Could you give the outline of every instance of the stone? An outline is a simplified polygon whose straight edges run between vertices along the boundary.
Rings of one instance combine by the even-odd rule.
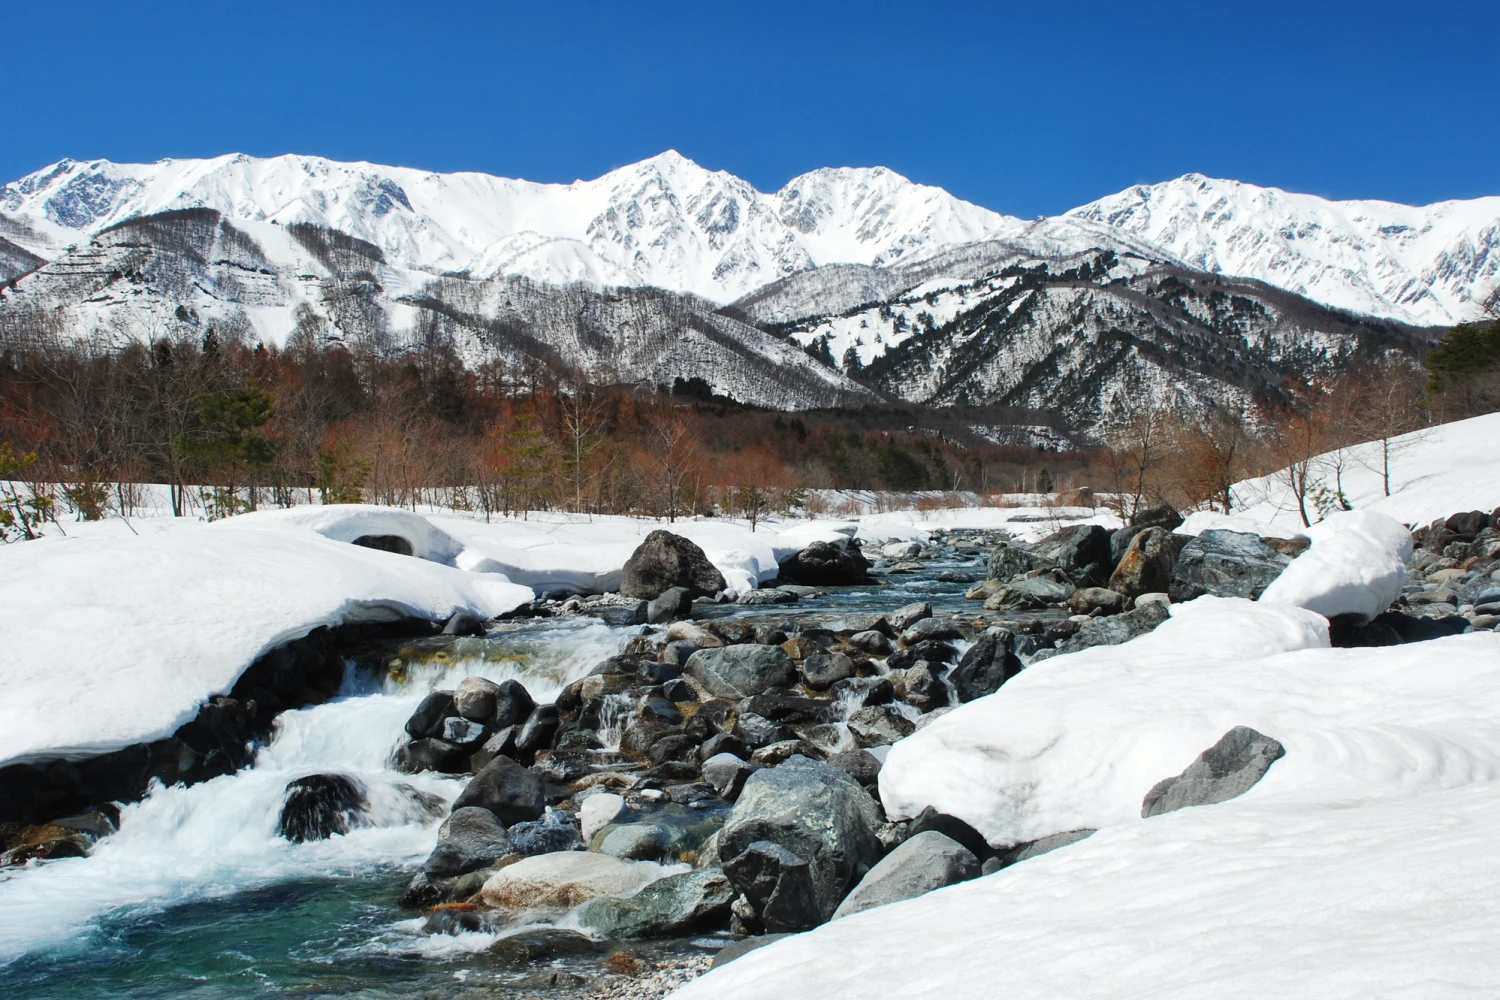
[[[851,635],[872,631],[879,633],[888,638],[894,636],[894,631],[890,626],[886,616],[879,614],[851,614],[827,623],[827,628],[837,635]]]
[[[887,616],[890,627],[897,633],[904,632],[918,621],[932,617],[932,609],[930,603],[924,602],[917,602],[901,607]]]
[[[481,747],[471,753],[468,760],[469,768],[476,773],[481,770],[496,758],[502,756],[514,758],[515,752],[515,739],[520,727],[508,726],[489,737]]]
[[[717,928],[727,922],[731,903],[737,894],[721,868],[704,868],[656,880],[631,897],[597,897],[584,904],[575,915],[579,924],[601,935],[616,939],[662,938],[675,937]]]
[[[1038,567],[1057,567],[1077,586],[1099,586],[1105,583],[1114,564],[1110,556],[1110,533],[1100,525],[1087,524],[1066,527],[1031,546],[1030,554]]]
[[[748,748],[757,748],[796,738],[796,734],[790,727],[751,712],[742,712],[735,721],[734,733]]]
[[[1161,781],[1148,792],[1143,802],[1142,817],[1151,817],[1188,807],[1222,802],[1241,795],[1261,779],[1272,764],[1286,753],[1279,742],[1248,727],[1238,725],[1202,754],[1180,775]]]
[[[423,872],[432,878],[457,876],[488,867],[511,852],[507,829],[490,810],[478,807],[464,807],[455,809],[443,826],[443,834],[423,865]]]
[[[648,604],[644,599],[627,604],[598,604],[584,607],[581,613],[599,619],[606,624],[615,627],[632,627],[646,624]]]
[[[1137,531],[1123,551],[1109,580],[1110,589],[1131,598],[1137,598],[1147,593],[1166,592],[1171,584],[1173,569],[1182,550],[1190,540],[1189,536],[1176,535],[1161,527],[1151,526]]]
[[[442,630],[442,634],[453,636],[482,636],[487,633],[483,621],[475,616],[464,612],[459,612],[449,617]]]
[[[813,759],[819,759],[824,755],[810,744],[801,738],[792,738],[767,745],[756,749],[752,755],[751,762],[766,767],[773,767],[798,754]]]
[[[939,582],[961,584],[971,584],[975,582],[974,577],[972,574],[956,569],[945,569],[936,574],[935,579]]]
[[[692,614],[693,593],[687,587],[670,587],[648,602],[646,613],[647,622],[651,624],[668,623]]]
[[[1003,544],[991,553],[987,568],[987,582],[992,581],[1003,583],[1039,568],[1052,568],[1052,563],[1033,554],[1030,547],[1014,544]]]
[[[758,642],[755,625],[741,618],[732,617],[713,620],[704,623],[704,627],[722,640],[724,644],[733,645]]]
[[[962,845],[978,858],[986,856],[991,852],[984,836],[963,820],[939,811],[928,805],[908,824],[908,837],[914,837],[924,832],[935,831]]]
[[[509,845],[512,853],[529,856],[562,851],[582,850],[584,846],[578,819],[573,813],[559,809],[548,809],[540,819],[513,824],[509,832]]]
[[[720,752],[702,761],[702,776],[724,800],[732,802],[738,798],[748,777],[757,769],[740,757],[728,752]]]
[[[515,680],[506,680],[499,684],[495,693],[495,708],[490,724],[496,729],[523,724],[530,717],[536,706],[525,686]]]
[[[1075,590],[1068,600],[1069,610],[1076,615],[1114,615],[1124,611],[1129,601],[1123,594],[1106,588],[1091,587]]]
[[[912,560],[894,563],[888,567],[885,572],[893,574],[902,574],[919,572],[925,568],[924,564],[918,561]]]
[[[795,593],[775,588],[745,591],[737,597],[736,604],[744,606],[762,606],[795,603],[800,599]]]
[[[444,720],[443,728],[439,738],[446,742],[467,752],[471,751],[484,741],[486,734],[485,727],[480,723],[461,717],[453,717]]]
[[[780,577],[800,584],[817,587],[844,586],[869,582],[869,563],[859,548],[852,544],[841,547],[831,542],[815,541],[780,564]]]
[[[1213,529],[1204,532],[1184,545],[1174,566],[1169,591],[1172,603],[1181,603],[1208,594],[1224,597],[1239,597],[1255,600],[1292,560],[1254,534]]]
[[[434,691],[426,696],[405,724],[405,730],[414,740],[440,736],[444,720],[458,715],[453,692],[447,691]]]
[[[521,966],[567,956],[589,954],[600,950],[600,945],[587,935],[576,931],[553,927],[535,927],[501,937],[490,946],[489,954],[504,965]],[[583,984],[579,977],[553,971],[521,981],[507,979],[506,986],[523,991],[523,995],[529,995],[532,990],[579,986]]]
[[[533,772],[508,757],[497,757],[471,780],[454,804],[455,810],[469,806],[476,806],[488,809],[502,822],[508,825],[540,818],[544,813],[545,797],[542,782]]]
[[[1035,576],[1013,581],[987,598],[983,606],[987,610],[1038,610],[1066,602],[1075,589],[1073,582],[1061,569],[1046,570]]]
[[[923,641],[953,641],[965,639],[964,632],[950,619],[941,619],[929,617],[916,622],[902,632],[899,641],[903,647],[909,647]]]
[[[454,704],[458,715],[465,719],[483,724],[491,722],[495,716],[496,696],[499,691],[499,684],[481,677],[467,677],[459,683],[453,695]]]
[[[992,628],[982,633],[960,659],[949,678],[960,702],[968,702],[993,693],[1024,668],[1012,649],[1012,634],[1006,629]]]
[[[1091,829],[1081,829],[1050,835],[1034,841],[1021,844],[1004,851],[998,855],[999,867],[1004,867],[1042,855],[1082,840],[1092,835],[1097,830]]]
[[[851,647],[874,656],[881,657],[887,655],[892,649],[891,642],[882,632],[874,630],[867,630],[853,634],[848,638],[847,643]]]
[[[665,682],[662,686],[663,697],[672,704],[680,704],[698,701],[698,696],[696,692],[690,685],[680,678],[674,678]]]
[[[913,541],[895,541],[882,546],[880,550],[880,556],[886,560],[897,561],[912,559],[916,558],[922,551],[921,543]]]
[[[883,850],[876,834],[881,822],[873,799],[856,781],[837,768],[796,755],[775,768],[759,771],[749,777],[719,836],[718,851],[734,887],[748,898],[766,929],[776,931],[805,929],[828,920],[859,873],[878,861]]]
[[[693,597],[712,597],[726,589],[724,578],[698,545],[685,537],[663,530],[654,530],[634,551],[626,562],[622,572],[620,590],[621,595],[650,601],[673,587],[685,588]]]
[[[907,669],[923,659],[933,663],[954,663],[958,657],[956,647],[948,643],[934,640],[924,640],[909,647],[892,652],[885,661],[890,669]]]
[[[526,858],[502,869],[485,882],[479,896],[486,906],[516,911],[535,910],[564,911],[599,895],[616,895],[633,892],[653,879],[659,870],[656,865],[636,863],[593,852],[567,851]]]
[[[1042,651],[1050,655],[1056,655],[1075,652],[1095,646],[1119,644],[1151,631],[1170,618],[1169,604],[1159,602],[1150,602],[1130,612],[1109,617],[1092,618],[1080,624],[1073,635],[1064,640],[1053,650]]]
[[[948,705],[950,700],[948,689],[942,678],[945,667],[922,660],[906,670],[903,683],[905,701],[923,714]]]
[[[698,742],[690,736],[682,733],[669,733],[652,743],[647,754],[652,763],[658,765],[673,761],[685,762],[693,759]]]
[[[625,798],[618,794],[607,792],[598,792],[583,799],[579,806],[580,834],[585,841],[591,841],[597,832],[606,826],[620,821],[630,813]]]
[[[1472,541],[1475,536],[1489,526],[1489,517],[1483,511],[1471,511],[1450,515],[1444,523],[1444,527],[1464,541]]]
[[[698,644],[690,640],[675,640],[666,644],[661,653],[662,660],[668,664],[678,668],[683,668],[689,658],[702,647]],[[721,641],[715,645],[722,645]]]
[[[865,749],[852,749],[833,754],[827,758],[827,763],[847,773],[867,789],[876,788],[882,764],[879,758]]]
[[[839,681],[854,676],[855,668],[853,660],[841,653],[817,653],[805,658],[800,665],[805,685],[809,688],[818,691],[826,690]]]
[[[781,647],[756,645],[735,645],[720,648],[699,650],[690,657],[684,667],[685,672],[701,683],[709,692],[717,697],[739,700],[762,692],[772,687],[787,687],[796,679],[796,666]]]
[[[558,710],[555,705],[537,705],[516,735],[516,752],[518,757],[529,761],[537,751],[549,747],[560,723]]]
[[[425,738],[411,741],[401,746],[397,754],[397,767],[408,774],[429,771],[452,774],[461,773],[468,769],[468,751],[439,739]]]
[[[875,907],[913,898],[933,890],[977,877],[980,873],[980,861],[964,846],[934,830],[928,830],[910,837],[873,867],[832,914],[834,920]]]
[[[287,840],[298,843],[329,838],[334,835],[347,833],[354,827],[362,825],[368,802],[365,788],[358,780],[343,774],[316,774],[292,780],[285,787],[283,803],[278,822],[278,833]]]
[[[699,759],[704,761],[721,753],[729,753],[745,760],[748,756],[748,751],[742,740],[731,733],[725,733],[719,732],[706,739],[699,748],[698,753]]]
[[[750,952],[775,942],[791,935],[787,933],[772,933],[749,937],[730,943],[716,953],[710,965],[711,969],[720,967]]]
[[[915,731],[915,725],[894,709],[888,706],[866,705],[852,713],[848,721],[850,733],[861,748],[894,743]]]

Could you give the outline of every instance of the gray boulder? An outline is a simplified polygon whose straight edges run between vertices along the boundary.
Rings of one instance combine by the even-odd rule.
[[[870,564],[857,546],[850,544],[842,548],[832,543],[817,540],[780,564],[780,575],[797,583],[817,587],[851,585],[868,582]]]
[[[1075,614],[1088,615],[1096,612],[1107,615],[1119,614],[1125,610],[1128,600],[1124,595],[1113,590],[1097,587],[1089,587],[1075,590],[1068,600],[1069,609]]]
[[[405,730],[415,740],[440,737],[445,719],[460,715],[455,703],[454,693],[450,691],[435,691],[425,696],[405,725]]]
[[[1109,588],[1131,598],[1135,598],[1147,593],[1166,592],[1171,584],[1173,569],[1182,550],[1189,540],[1189,536],[1175,535],[1161,527],[1149,526],[1137,531],[1122,552],[1109,582]]]
[[[862,748],[891,744],[911,734],[915,728],[914,724],[889,705],[866,705],[852,713],[848,721],[848,727],[856,742]]]
[[[739,796],[746,781],[758,768],[732,753],[726,751],[717,753],[705,759],[702,765],[702,776],[714,789],[719,796],[727,801],[734,802]]]
[[[1024,668],[1012,649],[1012,634],[1004,629],[992,628],[981,634],[961,658],[949,678],[960,702],[968,702],[992,693]]]
[[[925,831],[910,838],[897,847],[870,870],[832,915],[833,920],[879,906],[912,898],[936,889],[977,877],[980,873],[980,863],[973,853],[959,843],[936,831]]]
[[[790,656],[780,647],[746,644],[697,650],[684,663],[684,672],[696,679],[711,693],[717,697],[739,700],[764,692],[767,688],[791,686],[796,676],[796,667]]]
[[[986,610],[1015,610],[1038,609],[1065,602],[1075,590],[1072,580],[1060,569],[1053,568],[1036,576],[1012,582],[999,590],[984,602]]]
[[[666,877],[651,883],[634,895],[627,897],[597,897],[584,904],[576,915],[579,923],[603,936],[616,939],[660,938],[676,937],[716,928],[728,920],[730,905],[737,894],[724,871],[718,868],[706,868]]]
[[[1054,566],[1062,570],[1075,585],[1080,586],[1102,585],[1106,582],[1113,564],[1110,558],[1110,533],[1098,525],[1075,525],[1063,529],[1034,544],[1029,552],[1039,566]]]
[[[808,656],[802,661],[801,668],[806,686],[811,689],[819,691],[826,690],[834,684],[855,675],[855,665],[849,657],[840,653],[819,653]]]
[[[667,623],[690,616],[692,611],[693,594],[688,588],[679,586],[667,589],[655,598],[650,600],[647,606],[647,622],[653,624]]]
[[[456,808],[444,825],[443,835],[423,865],[423,872],[432,878],[457,876],[488,867],[511,852],[507,828],[490,810],[473,806]]]
[[[626,562],[622,572],[620,593],[628,597],[652,600],[671,588],[681,587],[689,591],[692,596],[713,596],[726,588],[722,575],[698,545],[685,537],[661,529],[651,532]]]
[[[1097,831],[1093,829],[1080,829],[1051,835],[1033,841],[1020,844],[1001,852],[992,860],[996,863],[992,868],[989,861],[985,863],[986,874],[991,871],[1042,855],[1085,839]]]
[[[1151,602],[1143,605],[1130,612],[1118,615],[1093,618],[1081,624],[1075,633],[1063,641],[1054,649],[1041,651],[1033,658],[1033,662],[1066,653],[1071,653],[1095,646],[1119,644],[1152,631],[1170,617],[1169,605],[1158,602]]]
[[[891,613],[887,618],[888,626],[897,633],[903,632],[919,621],[931,617],[933,611],[929,602],[916,602],[904,606]]]
[[[454,804],[455,811],[464,807],[475,806],[488,809],[503,823],[512,824],[540,818],[544,814],[545,798],[543,784],[537,775],[512,759],[502,756],[494,759],[469,782]]]
[[[899,640],[903,646],[908,647],[927,640],[946,641],[964,639],[963,631],[951,620],[929,617],[916,622],[902,632]]]
[[[773,943],[790,935],[786,933],[774,933],[749,937],[730,943],[716,953],[709,968],[716,968],[733,961],[752,951]]]
[[[541,819],[516,823],[509,829],[509,846],[513,853],[530,856],[561,851],[582,850],[584,846],[578,820],[575,814],[563,810],[553,809],[546,812]]]
[[[992,552],[987,567],[987,580],[1003,582],[1023,575],[1035,569],[1052,567],[1051,563],[1035,555],[1029,546],[1018,544],[1003,544]]]
[[[828,920],[858,873],[879,861],[883,849],[876,832],[881,824],[874,800],[852,777],[837,768],[796,755],[774,768],[760,771],[749,778],[720,835],[718,845],[724,867],[736,889],[747,897],[766,929],[774,931],[805,929]]]
[[[492,726],[497,729],[525,723],[535,709],[535,704],[526,688],[518,681],[511,679],[500,683],[495,694],[495,706]]]
[[[499,684],[481,677],[468,677],[460,682],[453,696],[458,715],[465,719],[480,723],[489,723],[495,715],[496,697],[499,691]]]
[[[776,588],[745,591],[739,595],[735,603],[744,606],[762,606],[795,603],[800,599],[796,593]]]
[[[443,728],[439,738],[443,741],[467,751],[471,751],[484,741],[486,734],[485,727],[479,723],[462,717],[452,717],[444,720]]]
[[[1178,555],[1168,591],[1174,603],[1181,603],[1205,595],[1256,599],[1292,560],[1254,534],[1213,529],[1206,531],[1186,543]]]
[[[1161,781],[1148,792],[1143,802],[1142,817],[1151,817],[1188,807],[1222,802],[1241,795],[1261,779],[1273,763],[1285,755],[1285,748],[1276,740],[1247,727],[1238,725],[1202,754],[1180,775]]]
[[[848,644],[854,648],[874,656],[883,656],[889,653],[892,647],[889,639],[881,632],[872,629],[855,633],[847,639]]]

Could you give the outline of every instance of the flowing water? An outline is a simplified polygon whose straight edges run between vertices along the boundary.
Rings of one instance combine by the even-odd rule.
[[[406,719],[426,693],[470,675],[519,680],[541,701],[618,649],[635,629],[612,629],[583,618],[510,625],[483,638],[414,645],[379,678],[350,677],[339,697],[325,704],[286,713],[251,768],[192,787],[155,788],[143,801],[123,808],[119,832],[97,843],[90,856],[0,871],[0,997],[17,1000],[63,997],[196,998],[296,996],[439,997],[530,995],[526,972],[497,965],[486,952],[493,935],[426,936],[419,919],[395,906],[402,887],[436,842],[439,819],[422,808],[412,789],[452,801],[462,782],[430,774],[408,775],[393,771],[390,760]],[[285,785],[294,778],[328,770],[356,776],[370,792],[369,824],[328,840],[295,844],[275,832]],[[925,573],[893,578],[890,586],[840,589],[802,604],[759,610],[758,619],[887,610],[918,599],[948,610],[961,607],[964,585],[935,582],[935,564]]]

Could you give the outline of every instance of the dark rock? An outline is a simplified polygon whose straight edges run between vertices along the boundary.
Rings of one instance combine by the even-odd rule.
[[[957,659],[957,651],[955,647],[945,642],[933,640],[924,640],[909,647],[891,653],[886,660],[887,666],[892,669],[906,669],[923,660],[934,663],[951,663]]]
[[[492,928],[491,916],[483,911],[465,906],[444,906],[436,909],[428,915],[423,927],[424,933],[454,935],[484,931]]]
[[[972,574],[956,569],[945,569],[936,574],[935,579],[940,582],[963,584],[968,584],[972,583],[976,580]]]
[[[1462,616],[1456,615],[1440,618],[1404,614],[1399,612],[1386,612],[1376,617],[1372,623],[1386,626],[1392,629],[1403,643],[1426,641],[1462,633],[1468,626],[1467,620]]]
[[[980,874],[979,858],[961,844],[934,830],[928,830],[911,836],[873,867],[834,912],[832,920],[879,906],[914,898],[936,889],[974,878]]]
[[[703,778],[712,786],[719,796],[732,803],[738,798],[748,777],[758,769],[738,756],[726,751],[722,751],[704,759],[702,767]]]
[[[796,738],[795,732],[788,726],[749,712],[739,714],[733,731],[748,748],[757,748]]]
[[[796,668],[791,658],[778,646],[735,645],[699,650],[690,657],[685,666],[685,672],[695,678],[711,693],[718,697],[738,700],[763,692],[769,688],[790,686],[796,676]]]
[[[1004,867],[1030,859],[1082,840],[1090,836],[1096,831],[1092,829],[1081,829],[1051,835],[1004,850],[997,855],[998,867]]]
[[[507,726],[491,736],[479,749],[470,754],[468,761],[469,769],[477,773],[497,757],[503,756],[513,758],[515,754],[515,740],[519,729],[515,726]]]
[[[1481,511],[1472,511],[1450,515],[1446,520],[1443,527],[1463,541],[1472,541],[1477,534],[1489,526],[1489,516]]]
[[[712,597],[727,588],[724,579],[699,546],[686,538],[661,529],[651,532],[625,563],[622,573],[620,591],[625,596],[651,600],[674,587],[684,588],[693,597],[703,596]]]
[[[316,774],[292,780],[286,786],[277,832],[289,841],[298,842],[326,839],[335,834],[344,834],[362,823],[368,803],[365,787],[354,778],[340,774]]]
[[[599,619],[606,624],[615,627],[631,627],[647,624],[647,601],[641,600],[629,605],[588,605],[583,608],[581,613]]]
[[[1162,780],[1148,792],[1143,802],[1142,817],[1152,817],[1187,807],[1218,803],[1239,796],[1259,781],[1273,763],[1285,754],[1285,749],[1278,741],[1247,727],[1237,726],[1201,755],[1179,776]]]
[[[763,645],[779,646],[786,642],[788,637],[784,631],[776,627],[757,623],[754,627],[754,642]]]
[[[1072,636],[1060,643],[1049,655],[1058,655],[1075,652],[1095,646],[1119,644],[1152,631],[1170,617],[1168,606],[1158,602],[1151,602],[1128,613],[1107,617],[1093,618],[1081,624]]]
[[[698,697],[694,689],[682,679],[674,678],[665,682],[662,687],[664,697],[670,702],[676,704],[688,703],[697,701]]]
[[[886,616],[878,614],[852,614],[827,623],[827,628],[840,636],[848,636],[869,631],[875,631],[890,639],[895,636],[895,630],[891,628]]]
[[[890,640],[882,632],[874,630],[867,630],[852,634],[847,641],[850,647],[872,655],[882,657],[888,655],[892,648]]]
[[[950,619],[941,619],[929,617],[916,622],[902,632],[899,642],[907,648],[923,641],[956,641],[965,638],[963,631]]]
[[[876,787],[881,766],[880,760],[865,749],[853,749],[834,754],[827,759],[827,763],[847,773],[867,789]]]
[[[664,591],[655,598],[650,600],[647,607],[647,621],[652,624],[665,623],[692,616],[693,593],[687,587],[673,587]]]
[[[950,699],[948,689],[942,678],[944,667],[922,660],[906,670],[904,681],[905,694],[903,700],[924,713],[948,705]]]
[[[405,724],[405,731],[414,739],[440,736],[444,720],[459,716],[453,692],[447,691],[434,691],[425,697],[413,714]]]
[[[817,587],[854,585],[869,582],[869,563],[857,546],[851,545],[841,548],[833,543],[818,541],[811,544],[780,564],[780,576],[797,583]]]
[[[1154,526],[1162,528],[1170,532],[1181,526],[1185,522],[1180,513],[1168,504],[1164,503],[1138,510],[1130,517],[1130,525],[1143,527]]]
[[[577,918],[580,924],[610,938],[626,939],[675,937],[719,927],[728,921],[730,904],[736,895],[728,877],[719,868],[706,868],[660,878],[630,897],[598,897],[585,903],[578,911]]]
[[[1060,569],[1053,568],[1037,575],[1014,581],[998,590],[984,602],[986,610],[1039,610],[1064,603],[1076,589],[1070,577]]]
[[[529,856],[566,851],[583,850],[584,846],[577,818],[572,812],[551,808],[540,819],[513,824],[509,832],[509,849],[514,853]]]
[[[468,719],[455,717],[444,720],[443,728],[439,738],[467,752],[470,751],[484,741],[486,734],[485,726]]]
[[[639,664],[637,673],[642,682],[649,684],[663,684],[681,677],[683,671],[677,666],[655,661],[647,661]]]
[[[443,834],[423,865],[423,872],[431,878],[452,877],[490,866],[511,852],[506,826],[488,809],[476,807],[464,807],[455,809],[445,824]]]
[[[468,769],[469,751],[439,739],[425,738],[409,742],[401,746],[397,754],[397,767],[408,774],[429,771],[452,774],[462,773]]]
[[[723,618],[701,623],[705,629],[728,644],[733,645],[758,642],[755,625],[741,618]]]
[[[798,725],[815,724],[830,721],[835,711],[831,701],[808,698],[776,692],[768,692],[744,700],[741,704],[742,713],[757,715],[774,721]]]
[[[467,613],[459,612],[449,618],[442,629],[442,634],[458,636],[482,636],[486,634],[485,626],[482,620]]]
[[[1033,545],[1030,552],[1038,567],[1054,566],[1062,570],[1076,586],[1101,586],[1105,583],[1114,564],[1110,557],[1110,533],[1098,525],[1076,525],[1064,528]]]
[[[805,658],[800,666],[804,681],[807,687],[813,690],[822,691],[827,689],[837,682],[855,675],[855,663],[848,657],[840,653],[818,653]]]
[[[1214,529],[1204,532],[1184,545],[1174,566],[1169,592],[1173,603],[1182,603],[1207,594],[1218,596],[1256,599],[1290,562],[1290,558],[1278,552],[1255,534]]]
[[[795,603],[799,600],[798,595],[792,592],[774,588],[745,591],[736,598],[736,604],[744,606],[763,606]]]
[[[353,539],[352,544],[362,547],[408,556],[413,555],[414,550],[410,541],[402,536],[394,535],[364,535]]]
[[[533,772],[507,757],[497,757],[472,779],[454,803],[455,810],[469,806],[488,808],[502,822],[509,825],[539,818],[543,815],[545,798],[542,782]]]
[[[910,822],[908,829],[908,837],[914,837],[926,831],[935,831],[961,844],[978,858],[983,858],[989,856],[990,848],[983,835],[963,820],[947,814],[941,813],[929,805]]]
[[[1022,664],[1011,648],[1012,634],[1003,629],[991,628],[980,635],[959,661],[950,678],[960,702],[968,702],[992,693],[1022,670]]]
[[[1182,550],[1190,540],[1187,536],[1175,535],[1161,527],[1147,527],[1139,530],[1125,548],[1109,581],[1110,588],[1132,599],[1147,593],[1164,593],[1170,589],[1173,570]]]
[[[481,677],[468,677],[461,681],[454,692],[453,697],[456,712],[462,718],[483,724],[492,722],[496,713],[496,698],[500,689],[497,683]]]
[[[590,954],[599,950],[601,946],[587,935],[576,931],[553,927],[536,927],[500,937],[489,949],[491,956],[504,965],[519,966],[570,956]],[[576,977],[570,977],[566,974],[546,973],[539,981],[521,986],[513,981],[507,981],[507,986],[521,989],[524,996],[534,989],[546,989],[577,986]]]
[[[529,760],[540,750],[549,747],[559,725],[559,712],[555,705],[537,705],[517,734],[516,741],[516,753],[519,759]]]
[[[903,632],[921,620],[931,618],[932,610],[930,603],[924,602],[916,602],[904,606],[891,613],[887,618],[890,628],[896,633]]]
[[[805,929],[827,920],[857,876],[880,858],[882,851],[876,832],[880,822],[874,801],[858,783],[837,768],[796,755],[779,766],[751,774],[721,833],[717,842],[727,875],[754,907],[763,925],[771,931]]]
[[[729,753],[742,759],[748,759],[748,751],[743,741],[731,733],[716,733],[701,744],[698,753],[700,760],[705,760],[722,753]]]
[[[873,677],[851,678],[838,683],[828,692],[834,701],[844,697],[857,698],[860,705],[885,705],[896,699],[894,686],[888,677]]]
[[[674,703],[663,696],[653,695],[644,699],[640,708],[640,714],[644,718],[664,726],[680,726],[683,721],[683,716]]]
[[[914,724],[890,706],[867,705],[853,712],[848,721],[848,727],[856,742],[863,748],[891,744],[911,734],[915,729]]]
[[[649,759],[655,764],[663,764],[669,761],[690,761],[694,756],[694,752],[699,744],[691,737],[681,733],[675,733],[666,735],[652,743],[648,752]]]

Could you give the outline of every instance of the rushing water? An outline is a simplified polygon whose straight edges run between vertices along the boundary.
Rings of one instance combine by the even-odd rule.
[[[620,648],[629,631],[573,619],[515,625],[484,638],[414,647],[382,678],[351,678],[338,699],[284,715],[251,769],[189,787],[156,788],[142,801],[123,808],[119,832],[98,843],[90,856],[0,871],[0,995],[9,1000],[63,997],[195,998],[295,996],[440,997],[528,995],[526,971],[501,967],[484,951],[494,938],[486,935],[427,936],[411,913],[395,906],[402,887],[436,841],[438,821],[419,806],[410,788],[452,800],[462,783],[432,774],[398,774],[389,764],[405,720],[426,692],[470,675],[520,680],[542,701]],[[284,789],[293,778],[329,770],[357,776],[369,789],[370,824],[324,841],[292,844],[275,833]],[[893,578],[890,586],[841,589],[798,605],[757,609],[759,619],[884,610],[922,599],[943,610],[961,607],[964,585],[935,582],[936,564],[923,573]]]

